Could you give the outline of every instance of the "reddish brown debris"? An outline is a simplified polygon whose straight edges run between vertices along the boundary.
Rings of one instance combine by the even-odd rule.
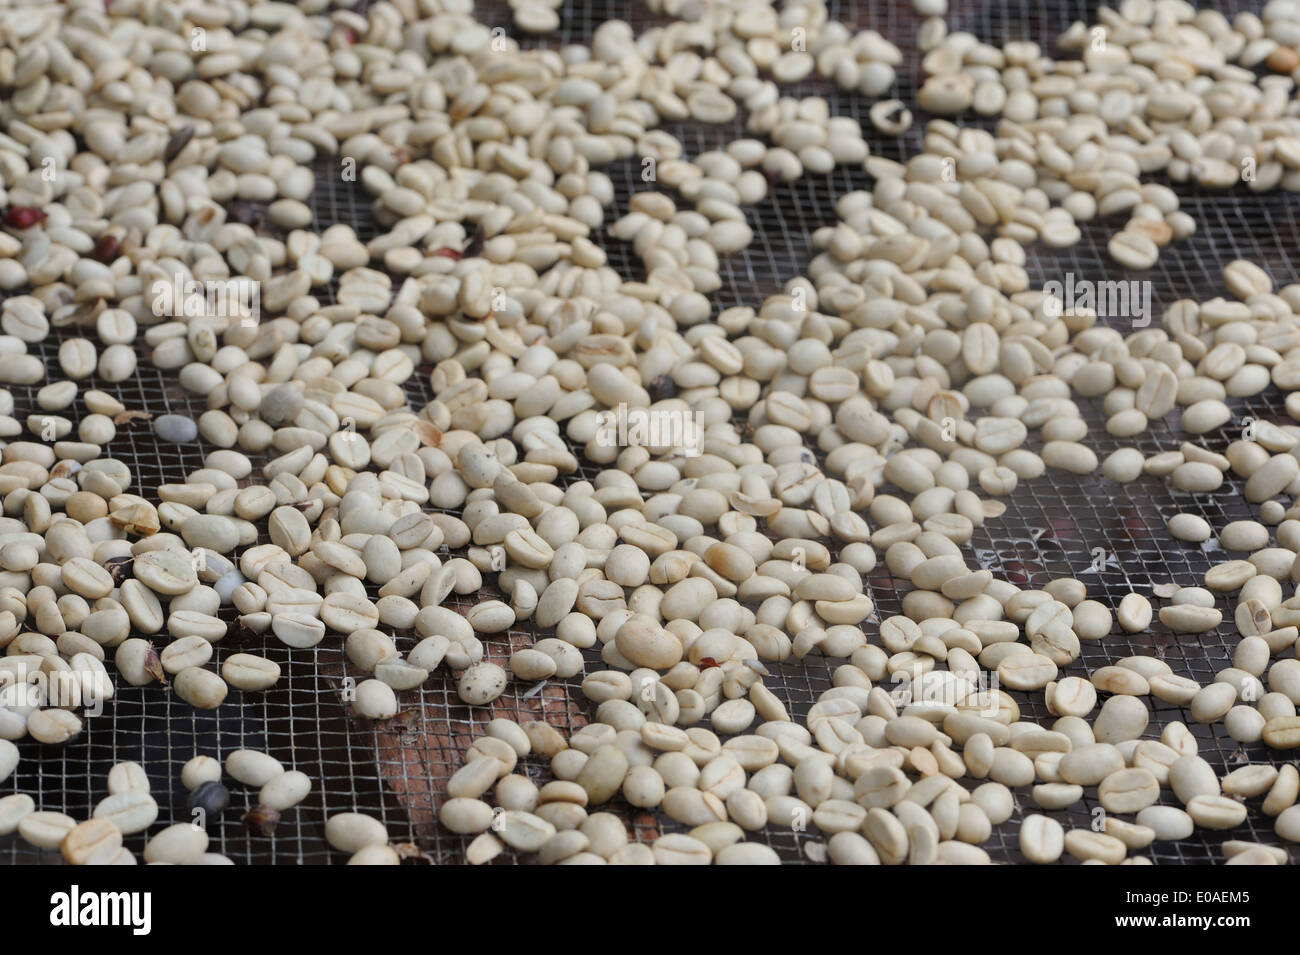
[[[6,210],[2,218],[4,224],[9,227],[22,230],[30,227],[47,218],[47,213],[43,210],[34,207],[14,206]]]

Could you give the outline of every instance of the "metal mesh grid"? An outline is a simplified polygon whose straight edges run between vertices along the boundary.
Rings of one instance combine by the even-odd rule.
[[[344,861],[321,837],[326,813],[357,809],[383,818],[394,841],[413,841],[433,862],[459,861],[468,839],[448,834],[434,819],[447,782],[470,742],[495,715],[547,720],[567,733],[585,723],[591,710],[574,681],[551,680],[534,695],[515,683],[492,707],[474,711],[458,702],[452,676],[439,670],[421,689],[400,695],[406,718],[379,728],[352,718],[339,696],[345,674],[358,678],[333,635],[311,651],[289,651],[271,637],[217,646],[216,664],[238,648],[265,654],[281,664],[284,676],[271,692],[232,695],[216,713],[197,712],[158,687],[125,687],[78,739],[61,748],[20,743],[24,761],[3,790],[32,793],[41,807],[84,818],[106,793],[105,776],[113,763],[131,758],[145,765],[162,808],[159,823],[186,820],[179,768],[197,752],[223,756],[239,747],[261,748],[312,777],[317,786],[304,804],[286,813],[273,839],[251,839],[237,817],[256,797],[231,780],[232,807],[209,825],[213,848],[240,862],[319,863]],[[1076,479],[1050,474],[1019,486],[1004,515],[977,530],[969,546],[1020,585],[1041,586],[1054,577],[1075,575],[1089,584],[1089,595],[1113,607],[1131,590],[1148,594],[1155,583],[1197,584],[1216,555],[1169,538],[1163,521],[1179,509],[1201,512],[1216,526],[1253,515],[1233,477],[1212,495],[1184,495],[1151,477],[1121,488],[1099,477]],[[1280,285],[1298,278],[1286,255],[1297,243],[1296,200],[1291,195],[1213,194],[1176,186],[1201,231],[1166,250],[1153,272],[1124,274],[1104,251],[1109,229],[1089,225],[1079,246],[1059,253],[1033,247],[1027,267],[1035,283],[1074,271],[1075,275],[1150,279],[1156,312],[1178,297],[1219,295],[1221,265],[1242,256],[1262,264]],[[846,191],[871,187],[861,170],[839,169],[776,188],[770,200],[746,211],[756,239],[750,248],[722,260],[718,307],[757,303],[807,265],[811,230],[835,222],[833,202]],[[1180,674],[1207,683],[1228,661],[1235,641],[1228,602],[1219,600],[1228,623],[1203,637],[1170,636],[1157,623],[1149,635],[1115,635],[1092,645],[1064,673],[1082,674],[1130,654],[1155,653]],[[1074,19],[1092,20],[1096,3],[995,1],[987,3],[954,2],[948,25],[994,42],[1026,37],[1052,50],[1054,37]],[[137,488],[177,481],[201,465],[206,446],[158,445],[146,423],[122,428],[107,452],[132,466]],[[911,103],[921,76],[913,42],[916,19],[907,5],[831,1],[830,14],[856,28],[875,28],[906,51],[892,96]],[[367,196],[338,177],[334,161],[320,162],[313,204],[317,229],[347,221],[366,239],[375,233]],[[150,365],[142,348],[139,374],[121,385],[101,385],[133,408],[198,416],[204,404]],[[560,37],[525,40],[525,46],[589,41],[595,26],[612,15],[628,19],[638,30],[664,22],[637,4],[568,0],[561,9]],[[1218,862],[1223,839],[1246,838],[1278,844],[1255,799],[1246,825],[1226,833],[1197,832],[1189,841],[1155,844],[1143,853],[1157,862]],[[815,78],[788,92],[827,97],[833,114],[858,117],[873,152],[897,159],[917,151],[925,116],[900,140],[876,134],[865,114],[872,103]],[[825,688],[838,661],[813,656],[774,667],[767,683],[797,720]],[[1197,732],[1204,754],[1220,774],[1247,760],[1280,762],[1262,746],[1239,747],[1219,727],[1199,727],[1180,709],[1152,700],[1151,738],[1171,719],[1181,719]],[[669,124],[690,156],[745,135],[742,120],[721,126]],[[792,862],[822,857],[823,835],[768,827],[759,837]],[[1021,861],[1016,836],[1021,813],[1038,811],[1027,791],[1016,793],[1018,809],[985,846],[996,861]],[[879,617],[899,613],[906,588],[881,566],[867,577]],[[627,160],[608,169],[618,196],[607,223],[626,210],[628,194],[643,188],[637,163]],[[1128,443],[1148,455],[1178,447],[1184,436],[1168,420]],[[1278,392],[1230,403],[1235,414],[1286,423]],[[1097,402],[1080,401],[1089,429],[1087,441],[1102,458],[1121,444],[1106,434]],[[504,664],[511,650],[541,637],[531,625],[485,641],[488,658]],[[615,802],[640,839],[685,828],[656,814],[636,813]],[[597,234],[612,267],[633,278],[643,274],[629,246]],[[57,861],[57,853],[40,853],[13,837],[0,838],[0,860]],[[1089,826],[1096,793],[1089,789],[1082,804],[1053,815],[1069,826]],[[1040,694],[1013,693],[1027,719],[1047,718]],[[507,6],[479,4],[479,19],[511,28]],[[33,410],[35,388],[12,388],[18,418]],[[406,387],[416,409],[429,398],[426,376],[417,375]],[[52,370],[58,342],[74,333],[60,329],[39,350]],[[550,776],[544,763],[529,758],[518,769],[540,782]],[[1089,570],[1094,547],[1103,547],[1112,559],[1099,574]],[[1230,435],[1205,435],[1203,445],[1221,451]],[[476,600],[451,596],[448,603],[463,611]],[[126,844],[138,853],[145,839],[134,835]],[[1219,9],[1259,8],[1232,0]],[[415,640],[398,634],[399,649],[408,650]],[[592,478],[596,470],[584,462],[579,478]],[[588,668],[603,665],[589,652]]]

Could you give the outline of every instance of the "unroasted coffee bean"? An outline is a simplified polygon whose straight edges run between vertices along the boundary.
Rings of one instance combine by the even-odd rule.
[[[182,864],[206,851],[210,839],[204,829],[186,822],[174,824],[154,835],[144,847],[144,858],[147,863],[161,863]]]
[[[366,847],[386,845],[388,841],[388,835],[383,823],[373,817],[358,813],[341,813],[330,816],[326,821],[325,832],[326,839],[333,848],[349,854],[355,853]]]
[[[1111,812],[1122,813],[1135,813],[1156,801],[1159,796],[1159,783],[1149,771],[1139,768],[1116,771],[1108,776],[1098,785],[1098,798],[1104,808]]]
[[[1120,863],[1126,857],[1127,849],[1123,842],[1114,836],[1086,829],[1074,829],[1065,834],[1065,849],[1069,854],[1082,861],[1096,860],[1113,865]]]
[[[628,768],[628,760],[621,750],[614,746],[599,746],[587,761],[576,782],[586,791],[589,803],[600,804],[608,801],[621,787]]]
[[[122,834],[130,835],[148,829],[157,818],[159,810],[157,803],[152,796],[144,792],[130,791],[109,796],[96,805],[93,815],[97,818],[104,818],[112,821]]]
[[[182,783],[188,791],[192,791],[205,782],[220,780],[222,771],[220,762],[212,757],[201,755],[188,760],[182,769],[181,777]]]
[[[63,858],[69,865],[99,865],[108,863],[121,848],[123,834],[110,819],[96,818],[81,823],[65,835],[60,847]]]
[[[788,39],[799,10],[672,20],[646,34],[614,20],[559,56],[497,37],[458,4],[421,7],[426,55],[405,52],[387,6],[337,14],[323,33],[278,3],[217,20],[221,42],[191,63],[185,17],[151,17],[146,47],[85,4],[66,19],[18,10],[0,73],[17,118],[4,178],[0,383],[35,390],[1,391],[0,666],[101,677],[108,648],[123,679],[207,707],[276,685],[281,666],[251,653],[269,633],[309,668],[336,633],[359,676],[351,711],[384,721],[444,663],[464,704],[490,706],[511,687],[582,677],[595,720],[567,736],[539,721],[474,739],[437,810],[449,830],[476,835],[468,860],[535,851],[546,864],[767,864],[775,855],[745,832],[812,822],[827,838],[805,848],[841,863],[970,863],[1015,810],[1009,787],[1030,787],[1039,806],[1071,809],[1091,786],[1112,817],[1100,831],[1024,816],[1020,848],[1034,862],[1141,863],[1147,843],[1236,824],[1259,795],[1283,839],[1296,832],[1294,766],[1224,786],[1170,706],[1280,752],[1300,746],[1292,580],[1300,533],[1287,508],[1300,479],[1295,429],[1239,411],[1273,384],[1300,421],[1293,321],[1300,293],[1247,260],[1228,261],[1197,298],[1152,304],[1120,271],[1148,269],[1197,228],[1170,181],[1226,189],[1250,166],[1253,191],[1300,188],[1300,155],[1286,80],[1300,64],[1289,3],[1234,18],[1131,0],[1098,17],[1119,47],[1087,49],[1089,24],[1074,24],[1059,44],[1083,57],[1056,61],[1026,41],[949,31],[946,0],[915,0],[922,108],[1006,119],[995,130],[934,121],[893,160],[874,155],[839,100],[776,89],[809,80],[872,98],[872,125],[900,137],[914,117],[888,95],[903,53],[877,34],[815,15],[812,51]],[[965,553],[1048,468],[1063,499],[1099,467],[1111,482],[1165,479],[1181,497],[1166,537],[1231,552],[1202,577],[1112,601],[1074,579],[1008,582],[998,555]],[[776,293],[715,310],[723,258],[755,244],[752,210],[779,184],[857,164],[874,188],[834,197],[835,221],[808,235],[814,261]],[[115,769],[106,817],[24,819],[28,836],[78,862],[132,860],[112,835],[149,816],[147,785]],[[1066,249],[1101,217],[1127,300],[1118,319],[1037,275],[1031,242]],[[1153,627],[1152,594],[1166,636],[1211,633],[1229,605],[1241,644],[1208,686],[1115,642]],[[376,206],[372,230],[316,222],[310,162],[342,143],[361,149],[358,183]],[[84,705],[0,704],[0,780],[18,766],[10,738],[57,745],[90,726],[111,685]],[[312,781],[264,755],[230,754],[230,774],[261,793],[255,828],[309,796]],[[377,819],[331,816],[325,835],[352,863],[396,863],[420,850],[391,844]],[[145,438],[202,454],[204,464],[161,486],[109,452]],[[636,844],[615,815],[591,810],[620,794],[693,828]],[[139,357],[178,374],[180,391],[155,409],[125,406]],[[744,103],[748,137],[693,152],[666,119],[732,123]],[[1222,495],[1237,478],[1260,513],[1215,530],[1191,495]],[[830,687],[815,701],[781,696],[773,684],[815,657],[832,658]],[[174,828],[154,836],[145,861],[199,864],[224,860]],[[605,166],[642,152],[665,187],[619,197]],[[878,626],[868,578],[881,563],[914,588]],[[1145,457],[1138,436],[1176,410],[1192,441]],[[556,4],[522,0],[511,11],[524,34],[556,30]],[[607,227],[638,259],[630,273],[589,234]],[[198,302],[223,280],[252,284],[253,301]],[[181,773],[189,789],[220,785],[220,767],[199,761]],[[1099,461],[1090,421],[1129,445]],[[532,754],[551,764],[540,789],[516,764]],[[57,329],[60,382],[45,385],[47,342]],[[94,374],[127,390],[80,394],[76,383]],[[990,674],[1047,710],[998,690],[970,690]],[[49,153],[67,172],[48,184],[34,169]],[[500,641],[534,620],[534,646]],[[1150,803],[1166,784],[1188,811]]]
[[[1199,827],[1215,830],[1233,829],[1246,821],[1247,809],[1243,803],[1225,796],[1200,795],[1193,798],[1187,804],[1186,811]]]
[[[507,683],[507,677],[505,671],[495,664],[480,661],[466,670],[459,680],[457,688],[458,695],[462,701],[471,705],[485,705],[498,698],[504,690]]]
[[[465,834],[483,832],[494,822],[493,808],[481,800],[459,797],[446,800],[439,809],[439,818],[442,824],[454,833]]]
[[[25,794],[14,794],[0,798],[0,835],[5,836],[12,834],[17,828],[20,821],[35,810],[35,804],[31,797]]]
[[[110,771],[108,778],[108,787],[109,793],[114,795],[122,793],[135,791],[148,793],[150,789],[149,780],[143,768],[138,763],[130,762],[117,763]]]
[[[1050,817],[1041,815],[1028,815],[1022,821],[1020,831],[1020,850],[1030,862],[1045,864],[1057,861],[1064,851],[1065,832],[1059,823]]]
[[[74,737],[81,731],[83,723],[77,715],[66,710],[42,709],[31,713],[27,720],[27,732],[34,739],[45,744],[57,744],[66,742]]]
[[[225,764],[226,772],[240,782],[250,787],[259,789],[273,778],[285,772],[284,767],[276,760],[267,754],[252,750],[237,750],[227,756]]]
[[[1179,513],[1169,519],[1168,524],[1169,532],[1177,539],[1198,543],[1209,539],[1212,532],[1209,523],[1197,515],[1186,513]]]
[[[1162,623],[1172,631],[1184,633],[1203,633],[1214,629],[1222,621],[1222,614],[1217,608],[1186,605],[1172,605],[1160,608],[1159,616]]]
[[[349,858],[347,865],[401,865],[401,857],[397,851],[391,847],[386,846],[370,846],[360,849]],[[465,861],[470,861],[468,849]]]
[[[258,691],[268,689],[278,681],[281,671],[280,665],[271,660],[251,654],[238,653],[227,656],[222,665],[222,676],[228,684],[244,691]]]
[[[216,674],[198,667],[190,667],[177,674],[174,683],[174,689],[179,697],[198,709],[215,709],[221,705],[227,694],[227,687],[224,681]]]
[[[153,421],[155,432],[160,439],[177,444],[190,444],[198,437],[198,427],[191,419],[176,415],[161,415]]]
[[[1267,720],[1262,730],[1262,738],[1266,745],[1274,749],[1285,750],[1300,748],[1300,716],[1283,716]]]
[[[282,812],[302,802],[311,791],[312,785],[310,778],[300,771],[288,771],[272,779],[262,787],[258,799],[261,807]]]
[[[371,679],[362,682],[356,686],[352,709],[357,715],[373,720],[390,719],[398,714],[398,704],[396,695],[391,687],[379,680]]]
[[[1139,825],[1145,826],[1155,832],[1155,839],[1163,841],[1169,841],[1186,838],[1193,832],[1195,824],[1188,814],[1178,808],[1170,806],[1149,806],[1139,812],[1136,818]]]
[[[195,636],[182,638],[171,643],[160,653],[160,661],[165,671],[171,674],[177,674],[190,667],[200,667],[210,659],[213,651],[212,644],[200,637]]]
[[[1121,600],[1117,612],[1117,620],[1126,632],[1137,633],[1144,631],[1150,624],[1153,614],[1149,601],[1140,594],[1130,593]]]
[[[1169,770],[1169,783],[1175,794],[1185,806],[1196,796],[1220,796],[1220,782],[1210,765],[1200,756],[1191,755],[1180,757],[1171,764]]]

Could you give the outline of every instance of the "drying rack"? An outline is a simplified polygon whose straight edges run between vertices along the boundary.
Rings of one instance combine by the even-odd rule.
[[[161,807],[158,824],[188,820],[179,769],[196,753],[222,757],[238,747],[264,750],[315,781],[310,798],[284,816],[272,838],[252,838],[239,820],[257,796],[229,778],[231,806],[210,824],[211,848],[240,863],[317,864],[347,861],[323,839],[325,816],[342,811],[364,811],[383,819],[393,840],[412,844],[427,863],[458,863],[469,840],[443,829],[435,819],[449,776],[460,766],[463,752],[491,718],[545,719],[567,735],[589,721],[595,709],[579,692],[580,677],[533,686],[513,682],[491,707],[469,708],[456,697],[454,675],[439,668],[420,689],[399,694],[404,718],[379,727],[351,716],[342,698],[345,680],[365,678],[347,661],[337,634],[311,650],[289,650],[268,635],[217,644],[214,663],[239,650],[264,654],[282,665],[283,676],[269,692],[231,694],[217,712],[197,711],[157,685],[137,689],[119,681],[116,698],[69,744],[51,747],[23,740],[21,765],[0,791],[31,793],[40,807],[84,819],[106,794],[106,776],[113,763],[134,759],[146,768]],[[1054,472],[1019,484],[1002,516],[977,529],[968,547],[981,565],[1021,586],[1040,587],[1053,578],[1073,575],[1087,583],[1089,595],[1113,608],[1131,590],[1150,596],[1156,583],[1195,585],[1223,554],[1170,538],[1164,521],[1179,510],[1199,512],[1217,529],[1232,520],[1257,517],[1232,474],[1214,494],[1185,494],[1152,477],[1121,487],[1097,475],[1081,478]],[[1074,275],[1152,281],[1154,316],[1178,298],[1222,295],[1221,268],[1239,256],[1263,265],[1278,286],[1297,281],[1298,198],[1288,193],[1212,192],[1176,185],[1183,207],[1199,223],[1196,235],[1164,249],[1157,267],[1147,273],[1126,273],[1105,252],[1105,242],[1116,223],[1084,226],[1082,242],[1064,251],[1029,248],[1027,268],[1033,284]],[[848,191],[872,187],[861,169],[839,169],[776,187],[771,198],[745,211],[756,238],[749,248],[722,259],[715,308],[759,304],[807,266],[812,230],[835,223],[834,200]],[[897,160],[917,153],[926,116],[914,103],[921,76],[914,41],[917,20],[908,3],[829,2],[830,15],[854,29],[874,28],[905,51],[895,88],[885,95],[908,102],[917,120],[902,138],[878,134],[866,115],[874,101],[846,93],[815,77],[786,91],[826,97],[834,114],[857,117],[873,153]],[[1131,654],[1156,654],[1178,673],[1206,684],[1229,660],[1237,639],[1228,600],[1218,599],[1226,623],[1201,636],[1168,634],[1157,620],[1148,633],[1088,643],[1063,675],[1081,675]],[[1056,36],[1077,18],[1093,23],[1097,4],[1069,0],[953,0],[947,23],[991,42],[1032,38],[1053,54]],[[106,451],[132,468],[135,492],[184,479],[212,447],[159,443],[146,421],[122,427]],[[368,195],[338,175],[337,159],[319,161],[312,205],[317,232],[338,221],[352,224],[364,241],[377,233]],[[122,384],[81,383],[115,393],[128,408],[198,417],[206,405],[150,364],[141,344],[138,374]],[[1154,844],[1142,853],[1157,863],[1220,863],[1226,838],[1280,844],[1255,798],[1246,824],[1223,834],[1199,830],[1188,840]],[[1219,726],[1199,726],[1184,709],[1147,698],[1153,714],[1145,738],[1176,718],[1194,729],[1204,755],[1220,775],[1248,762],[1283,762],[1261,744],[1241,747]],[[560,10],[562,30],[552,37],[522,39],[525,47],[589,41],[595,27],[608,18],[625,18],[638,30],[665,23],[640,4],[566,0]],[[813,655],[798,662],[770,665],[766,684],[800,720],[844,661]],[[746,837],[772,846],[787,863],[824,861],[826,836],[811,827],[802,833],[770,826]],[[1281,394],[1272,388],[1251,401],[1230,400],[1235,420],[1200,442],[1221,452],[1247,416],[1288,424]],[[744,136],[743,115],[721,126],[669,123],[689,157]],[[1022,815],[1039,811],[1026,790],[1016,792],[1017,809],[984,846],[996,862],[1022,862],[1017,834]],[[891,578],[883,563],[866,578],[878,611],[864,627],[875,639],[875,620],[898,613],[910,583]],[[687,827],[616,801],[606,808],[623,816],[634,839],[645,841]],[[485,640],[486,658],[504,665],[513,651],[545,636],[530,622]],[[605,224],[626,212],[628,195],[645,188],[637,161],[627,159],[608,168],[618,196]],[[1177,448],[1183,439],[1174,413],[1127,444],[1148,455]],[[1090,429],[1086,441],[1102,459],[1121,444],[1106,433],[1098,401],[1078,400]],[[630,247],[600,231],[594,238],[607,252],[610,266],[632,279],[645,277]],[[58,862],[58,852],[42,852],[13,837],[0,837],[0,862]],[[1068,827],[1088,827],[1096,791],[1089,788],[1082,802],[1052,815]],[[1013,693],[1026,719],[1050,722],[1040,693]],[[506,5],[478,4],[477,18],[515,34]],[[57,348],[69,330],[57,328],[37,351],[57,378]],[[37,387],[11,387],[19,420],[34,409]],[[431,398],[426,373],[405,384],[414,410]],[[544,761],[528,757],[517,768],[540,784],[551,777]],[[461,612],[493,594],[490,574],[483,594],[446,600]],[[593,479],[597,470],[584,460],[570,481]],[[1218,7],[1227,15],[1260,5],[1230,1]],[[146,837],[136,834],[125,841],[138,855]],[[1106,551],[1105,567],[1093,571],[1095,548]],[[409,651],[416,638],[398,633],[398,648]],[[505,852],[496,863],[535,860]],[[595,653],[586,652],[588,670],[603,667]],[[64,414],[74,418],[84,411],[79,401]],[[331,302],[334,287],[314,293]]]

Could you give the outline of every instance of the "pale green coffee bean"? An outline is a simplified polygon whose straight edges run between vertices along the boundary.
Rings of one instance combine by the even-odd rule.
[[[259,805],[278,811],[284,811],[303,801],[312,790],[312,780],[305,774],[295,770],[291,770],[278,775],[267,782],[260,790],[258,800]]]
[[[1171,764],[1169,770],[1169,783],[1175,794],[1185,806],[1196,796],[1220,796],[1219,780],[1209,763],[1201,757],[1192,755],[1180,757]]]
[[[471,705],[485,705],[498,698],[504,691],[507,684],[507,672],[499,666],[489,662],[478,662],[466,669],[458,682],[457,691],[459,698],[464,702]]]
[[[1153,617],[1152,609],[1148,600],[1140,594],[1130,593],[1121,600],[1117,612],[1117,618],[1122,628],[1129,633],[1137,633],[1145,631],[1150,624]]]
[[[233,751],[227,757],[225,763],[226,772],[238,781],[250,787],[259,789],[271,780],[285,772],[283,765],[268,754],[253,750],[244,750]]]
[[[1300,462],[1290,454],[1279,454],[1270,458],[1249,476],[1244,489],[1244,495],[1249,502],[1257,503],[1266,500],[1278,494],[1292,482],[1300,472]]]
[[[1101,468],[1104,476],[1117,483],[1129,483],[1138,479],[1142,474],[1144,458],[1141,452],[1132,448],[1122,448],[1112,453],[1103,461]]]
[[[1193,719],[1200,723],[1213,723],[1223,719],[1237,701],[1237,689],[1228,683],[1217,682],[1200,689],[1191,701],[1189,708]]]
[[[1037,864],[1049,864],[1058,861],[1065,849],[1065,832],[1060,823],[1048,816],[1034,814],[1026,816],[1021,823],[1019,838],[1020,851],[1030,861]]]
[[[1082,717],[1091,711],[1096,704],[1097,698],[1096,688],[1089,682],[1079,677],[1067,677],[1048,687],[1048,705],[1050,710],[1058,715]]]
[[[1202,461],[1189,461],[1176,467],[1170,477],[1171,482],[1178,490],[1196,493],[1207,493],[1217,490],[1223,484],[1223,473],[1213,465]]]
[[[1147,683],[1147,689],[1154,698],[1162,700],[1166,703],[1174,703],[1180,706],[1187,706],[1201,692],[1201,684],[1189,678],[1176,676],[1172,673],[1154,673]]]
[[[222,677],[230,685],[247,692],[269,689],[278,681],[281,671],[280,665],[266,658],[246,653],[237,653],[226,657],[222,665]]]
[[[124,834],[128,835],[144,831],[150,827],[157,818],[159,812],[157,803],[149,793],[138,791],[127,791],[107,797],[95,806],[94,817],[109,819]]]
[[[1192,818],[1184,811],[1175,807],[1152,805],[1139,811],[1136,818],[1139,825],[1149,828],[1155,833],[1155,839],[1162,841],[1173,841],[1188,838],[1194,830],[1195,824]]]
[[[198,709],[214,709],[220,706],[227,694],[228,688],[219,675],[196,666],[192,666],[178,672],[173,682],[173,689],[179,697]]]
[[[1160,622],[1173,631],[1179,633],[1204,633],[1214,629],[1222,622],[1222,614],[1217,608],[1196,606],[1188,604],[1167,606],[1160,609],[1159,614]]]
[[[405,691],[414,689],[422,684],[428,679],[429,671],[412,665],[401,659],[385,660],[377,665],[375,671],[375,677],[396,691]]]
[[[1094,723],[1094,731],[1098,743],[1116,743],[1137,738],[1147,726],[1149,715],[1146,705],[1138,696],[1116,695],[1106,700]]]
[[[1072,608],[1072,629],[1080,640],[1094,641],[1103,639],[1109,634],[1113,623],[1109,609],[1102,603],[1092,600],[1083,600]]]
[[[856,832],[841,832],[833,835],[828,842],[828,854],[832,862],[837,865],[880,865],[880,858],[868,840]]]
[[[1248,552],[1252,552],[1268,547],[1269,533],[1265,526],[1255,521],[1242,520],[1231,522],[1222,528],[1219,535],[1220,542],[1226,550]]]
[[[5,781],[13,773],[20,761],[20,754],[18,748],[7,739],[0,739],[0,782]]]
[[[1190,434],[1203,434],[1216,429],[1227,423],[1231,418],[1231,410],[1221,401],[1207,399],[1192,404],[1183,411],[1181,425],[1183,430]]]
[[[330,845],[337,850],[350,854],[354,854],[368,847],[383,846],[388,843],[388,835],[384,824],[373,817],[359,813],[339,813],[328,818],[325,827],[325,836]],[[487,806],[487,821],[479,831],[486,828],[491,819],[491,810]]]
[[[1087,446],[1069,441],[1048,441],[1043,448],[1041,454],[1044,463],[1049,467],[1060,469],[1079,475],[1090,474],[1096,471],[1098,463],[1095,453]]]
[[[207,851],[209,837],[206,830],[186,822],[174,824],[154,835],[144,847],[144,858],[147,863],[161,863],[182,864]]]
[[[21,820],[35,811],[35,804],[31,797],[25,794],[14,794],[0,798],[0,836],[7,836],[16,831]]]
[[[399,708],[395,692],[392,687],[377,679],[367,679],[357,685],[352,705],[353,712],[364,718],[372,720],[386,720],[396,716]]]
[[[1120,840],[1130,850],[1147,848],[1155,838],[1155,832],[1147,827],[1120,819],[1110,814],[1104,821],[1104,832]]]
[[[1107,743],[1095,743],[1076,747],[1061,759],[1059,770],[1063,779],[1067,782],[1085,786],[1095,786],[1112,773],[1117,772],[1124,768],[1124,759],[1116,747]]]
[[[1109,775],[1099,783],[1097,789],[1099,802],[1107,811],[1126,814],[1135,813],[1146,807],[1155,803],[1159,797],[1160,786],[1155,776],[1144,768],[1132,768],[1118,771]]]
[[[276,637],[284,644],[294,649],[307,649],[320,643],[324,638],[326,630],[324,622],[306,613],[290,612],[280,612],[274,614],[271,621],[271,628]]]
[[[1033,790],[1033,799],[1037,804],[1045,809],[1058,810],[1064,809],[1076,803],[1083,798],[1084,790],[1082,786],[1060,783],[1046,783],[1035,786]]]
[[[57,744],[66,742],[80,733],[83,721],[75,714],[67,710],[49,709],[41,709],[29,714],[27,721],[27,733],[38,742],[49,744]]]
[[[1066,833],[1064,842],[1066,851],[1080,861],[1096,860],[1112,865],[1119,864],[1127,856],[1127,848],[1123,842],[1117,838],[1102,832],[1095,832],[1089,829],[1075,829]]]
[[[123,762],[113,766],[109,773],[108,780],[108,793],[115,795],[121,793],[134,791],[148,793],[150,789],[149,780],[143,768],[137,762]]]
[[[165,671],[174,675],[190,667],[201,667],[211,658],[213,651],[212,644],[201,637],[189,636],[174,641],[164,648],[160,655],[160,661]]]
[[[1197,825],[1205,829],[1220,830],[1234,828],[1244,823],[1247,816],[1247,807],[1242,803],[1229,797],[1217,795],[1213,796],[1203,795],[1192,798],[1187,804],[1186,811]]]
[[[1265,723],[1261,735],[1265,744],[1274,749],[1294,749],[1300,747],[1300,716],[1283,716],[1270,719]]]
[[[1266,815],[1275,816],[1296,802],[1300,789],[1300,773],[1293,764],[1284,764],[1279,770],[1277,778],[1267,795],[1261,807]]]
[[[540,816],[516,810],[506,810],[493,820],[493,832],[506,844],[521,852],[537,852],[557,832],[556,827]]]
[[[1267,718],[1253,707],[1245,705],[1232,706],[1224,718],[1224,727],[1230,737],[1235,740],[1242,743],[1252,743],[1259,742],[1262,738],[1263,731],[1267,723]]]
[[[349,865],[401,865],[401,857],[396,850],[389,846],[366,846],[351,855],[347,863]],[[470,859],[469,851],[467,849],[467,860],[474,864]]]
[[[58,848],[67,834],[77,826],[76,820],[64,814],[51,811],[38,811],[28,813],[22,816],[17,823],[17,832],[25,841],[39,848],[51,850]]]
[[[1212,533],[1209,523],[1199,516],[1188,513],[1180,513],[1174,515],[1168,520],[1167,525],[1170,534],[1180,540],[1198,543],[1209,539]]]
[[[192,758],[183,766],[181,776],[182,783],[186,789],[192,791],[205,782],[213,782],[220,781],[222,773],[221,763],[212,757],[204,755],[200,755]]]

